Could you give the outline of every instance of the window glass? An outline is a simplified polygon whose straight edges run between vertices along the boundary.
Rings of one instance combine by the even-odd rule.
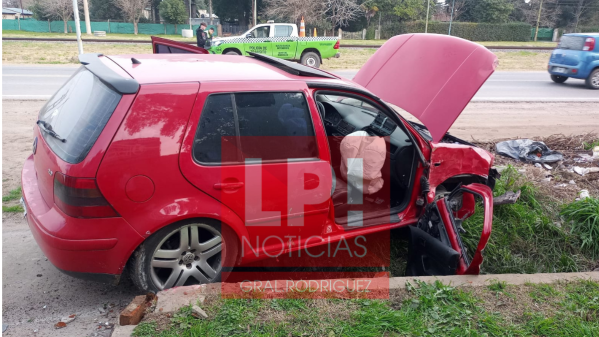
[[[73,164],[81,162],[94,144],[118,105],[122,96],[103,83],[100,79],[82,66],[53,96],[40,111],[38,119],[44,123],[47,129],[53,130],[63,141],[52,136],[47,132],[41,132],[46,142],[55,154],[65,161]]]
[[[239,123],[240,141],[244,159],[253,158],[259,158],[263,160],[278,160],[294,158],[317,158],[317,151],[312,122],[306,100],[302,93],[268,93],[241,93],[235,94],[237,113]]]
[[[580,36],[562,36],[558,45],[558,49],[582,50],[584,46],[585,42],[585,38]]]
[[[275,37],[287,37],[291,36],[292,31],[292,27],[288,25],[275,25]]]
[[[173,53],[189,53],[194,54],[194,52],[178,48],[172,46],[168,48],[170,48],[170,52]]]
[[[198,162],[207,163],[237,162],[238,159],[235,142],[235,122],[231,94],[218,94],[209,96],[202,112],[199,123],[194,142],[193,151],[194,157]]]
[[[255,29],[251,32],[253,38],[269,38],[270,26],[263,26]]]

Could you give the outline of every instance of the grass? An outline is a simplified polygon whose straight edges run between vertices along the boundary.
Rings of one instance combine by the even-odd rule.
[[[2,202],[6,202],[19,199],[20,198],[22,194],[21,187],[17,187],[19,188],[9,191],[9,194],[2,197]]]
[[[574,283],[518,286],[502,285],[501,293],[485,288],[455,288],[441,283],[427,284],[419,282],[408,284],[407,289],[393,290],[388,300],[355,299],[348,300],[334,299],[279,299],[273,300],[208,298],[202,308],[209,314],[206,320],[192,318],[190,307],[185,307],[171,319],[161,326],[154,321],[144,321],[135,328],[133,335],[138,337],[159,336],[299,336],[455,336],[597,336],[599,332],[599,284],[591,281],[582,281]]]
[[[555,225],[560,222],[560,205],[546,198],[513,167],[508,167],[497,182],[494,192],[495,196],[500,195],[508,191],[522,191],[519,201],[514,204],[495,207],[493,217],[493,231],[484,252],[484,261],[481,272],[493,274],[516,273],[542,273],[587,271],[592,267],[595,255],[589,244],[585,245],[584,225],[580,225],[580,232],[572,230],[566,222],[562,227]],[[481,236],[483,215],[480,208],[474,215],[464,221],[463,226],[467,232],[461,236],[469,250],[473,252]],[[599,237],[593,231],[593,239]]]
[[[583,142],[583,148],[586,150],[592,150],[594,147],[599,146],[599,139],[598,139],[591,142]]]
[[[565,219],[571,222],[571,232],[581,238],[581,249],[586,249],[591,251],[595,257],[599,257],[599,198],[588,197],[578,201],[573,202],[565,206],[561,213]]]
[[[8,206],[2,205],[2,211],[4,212],[11,213],[15,213],[24,212],[24,209],[19,205]]]

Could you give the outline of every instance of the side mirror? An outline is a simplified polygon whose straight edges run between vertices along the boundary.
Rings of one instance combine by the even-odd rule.
[[[250,33],[248,34],[246,34],[246,38],[252,38],[252,34]]]

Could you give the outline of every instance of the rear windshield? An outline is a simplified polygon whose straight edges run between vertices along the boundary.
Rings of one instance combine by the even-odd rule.
[[[585,42],[585,37],[577,36],[562,36],[558,45],[558,49],[579,50],[583,50],[583,49]]]
[[[66,162],[75,164],[81,162],[86,156],[107,123],[120,100],[122,96],[106,85],[97,77],[82,66],[54,95],[41,110],[38,118],[47,129],[53,130],[58,137],[63,138],[64,142],[47,132],[40,130],[46,142],[55,154]]]

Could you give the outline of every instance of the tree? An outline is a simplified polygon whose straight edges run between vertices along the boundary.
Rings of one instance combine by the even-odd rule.
[[[115,4],[115,0],[90,0],[90,15],[93,20],[123,20],[122,12]]]
[[[330,22],[333,28],[347,25],[352,20],[358,17],[362,10],[355,0],[264,0],[265,9],[261,12],[269,19],[277,19],[290,22],[299,22],[303,16],[305,24],[321,24],[324,22]]]
[[[426,0],[400,0],[393,8],[393,13],[401,19],[404,20],[415,20],[425,15],[426,11]]]
[[[230,22],[237,23],[242,26],[247,26],[251,17],[252,13],[251,8],[251,1],[247,0],[213,0],[213,10],[216,15],[220,18],[221,22]],[[261,1],[258,1],[258,8],[260,8]]]
[[[370,25],[370,20],[377,14],[379,10],[377,6],[366,3],[364,3],[360,5],[361,10],[364,12],[364,15],[367,21],[367,27],[371,26]]]
[[[468,0],[465,6],[462,16],[463,21],[494,23],[504,23],[509,22],[509,17],[515,6],[507,0]]]
[[[73,2],[70,0],[40,0],[33,6],[40,6],[37,8],[42,8],[42,14],[37,14],[42,16],[49,19],[53,18],[58,18],[63,21],[64,25],[64,34],[68,33],[67,23],[72,16],[73,18]],[[81,5],[80,0],[77,4]],[[77,6],[80,8],[82,6]],[[79,15],[79,13],[76,14]]]
[[[175,24],[175,32],[177,29],[177,24],[182,24],[187,22],[188,18],[188,13],[182,0],[163,0],[159,5],[159,10],[161,15],[167,23]]]
[[[142,15],[145,8],[149,6],[149,0],[114,0],[116,6],[122,10],[124,18],[134,24],[134,34],[137,35],[138,33],[138,23]]]
[[[513,3],[514,8],[509,18],[514,21],[530,23],[532,26],[536,26],[539,11],[540,1],[542,0],[529,0],[528,4],[523,1],[514,0]],[[561,13],[561,7],[558,6],[558,0],[543,0],[543,7],[540,19],[540,26],[549,27],[555,27]]]

